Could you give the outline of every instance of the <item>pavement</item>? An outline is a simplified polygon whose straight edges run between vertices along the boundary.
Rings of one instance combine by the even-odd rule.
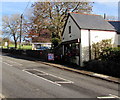
[[[41,61],[38,62],[51,66],[55,67],[66,70],[70,71],[81,74],[93,77],[97,78],[111,82],[113,82],[119,84],[120,84],[120,78],[116,78],[114,77],[105,75],[92,72],[88,71],[79,70],[72,68],[67,67],[59,64],[50,63]]]

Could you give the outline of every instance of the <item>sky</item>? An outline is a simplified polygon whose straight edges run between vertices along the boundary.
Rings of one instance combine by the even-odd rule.
[[[1,18],[2,20],[2,16],[7,15],[7,16],[18,13],[19,14],[23,14],[21,13],[27,14],[26,12],[31,10],[29,9],[31,5],[33,2],[32,0],[2,0],[4,1],[0,2],[0,26],[2,21]],[[120,0],[102,0],[100,1],[96,0],[96,2],[94,2],[93,7],[93,12],[92,12],[93,14],[104,15],[104,13],[108,16],[117,16],[118,18],[118,1],[120,1]],[[26,7],[28,8],[26,9],[25,9]],[[26,6],[28,5],[28,7]],[[1,30],[1,26],[0,28]]]
[[[108,15],[113,16],[118,16],[118,0],[111,0],[114,2],[109,2],[110,0],[109,1],[105,0],[104,1],[104,2],[101,0],[101,2],[95,2],[93,5],[93,13],[96,14],[104,15],[105,12],[107,16]],[[4,15],[9,15],[17,13],[23,13],[27,5],[30,0],[25,0],[25,3],[24,0],[21,1],[23,2],[14,2],[16,1],[12,2],[13,1],[10,2],[10,0],[8,0],[9,2],[5,1],[7,2],[2,2],[2,10],[0,12],[1,13],[0,15],[1,17],[1,14]],[[31,7],[29,6],[33,3],[31,2],[30,1],[28,8],[25,10],[29,10],[27,9]]]

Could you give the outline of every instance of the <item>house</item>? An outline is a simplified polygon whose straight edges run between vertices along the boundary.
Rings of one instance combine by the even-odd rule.
[[[117,33],[118,46],[119,48],[120,46],[120,21],[108,21],[115,29]]]
[[[68,58],[69,61],[77,64],[78,65],[82,66],[84,61],[87,61],[91,59],[92,58],[91,51],[91,47],[92,43],[95,43],[100,41],[104,39],[112,39],[112,43],[115,47],[116,46],[118,45],[118,41],[116,41],[117,36],[116,35],[116,31],[114,27],[108,22],[104,20],[102,16],[98,15],[75,13],[69,13],[63,30],[62,36],[62,40],[63,50],[62,55],[67,58]]]

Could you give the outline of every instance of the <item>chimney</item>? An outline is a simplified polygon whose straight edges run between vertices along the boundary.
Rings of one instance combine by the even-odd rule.
[[[104,19],[106,19],[106,14],[104,12]]]

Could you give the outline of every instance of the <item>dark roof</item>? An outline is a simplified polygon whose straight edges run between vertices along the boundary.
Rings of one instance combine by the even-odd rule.
[[[120,33],[120,21],[107,21],[112,25],[113,25],[116,30],[116,31]]]
[[[104,20],[104,18],[102,16],[98,15],[83,14],[75,13],[70,13],[71,18],[72,17],[76,24],[78,24],[78,25],[81,29],[85,29],[100,30],[115,31],[115,29],[111,24]]]

